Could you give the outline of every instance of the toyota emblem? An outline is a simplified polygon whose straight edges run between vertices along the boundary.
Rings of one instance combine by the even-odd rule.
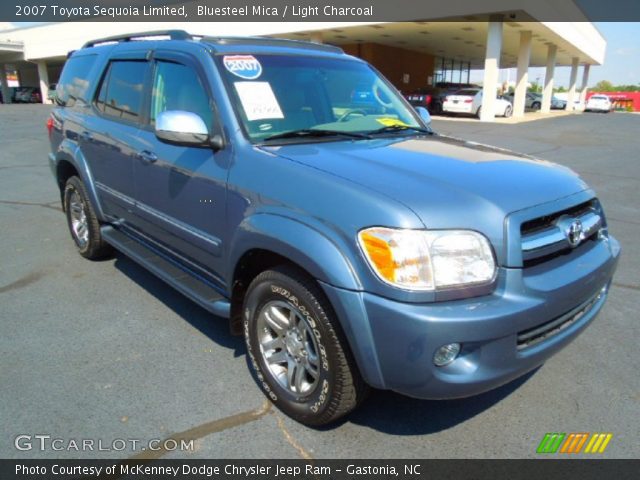
[[[583,225],[579,219],[574,219],[565,230],[565,235],[569,244],[573,248],[579,245],[583,238]]]

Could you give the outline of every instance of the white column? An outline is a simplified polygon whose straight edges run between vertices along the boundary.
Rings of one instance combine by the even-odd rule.
[[[42,103],[48,103],[49,82],[46,61],[36,61],[39,79],[39,83]]]
[[[495,112],[496,97],[498,82],[499,64],[501,52],[502,40],[502,31],[503,25],[502,20],[502,16],[494,16],[492,15],[488,24],[487,43],[484,69],[483,90],[483,94],[480,121],[490,121],[494,120]]]
[[[553,94],[553,86],[555,65],[557,46],[551,43],[548,47],[547,61],[546,70],[541,109],[541,113],[550,113],[551,98]]]
[[[583,68],[583,73],[581,89],[580,96],[580,102],[584,104],[585,102],[586,104],[586,96],[588,88],[587,88],[589,76],[590,66],[590,64],[585,64]]]
[[[311,42],[321,44],[323,43],[323,37],[322,32],[311,32],[310,37]]]
[[[566,109],[569,111],[574,111],[574,103],[576,96],[576,86],[578,69],[579,59],[578,57],[574,57],[572,60],[569,89],[567,97],[567,105]]]
[[[528,71],[530,59],[532,31],[521,31],[520,38],[520,44],[517,65],[517,77],[514,98],[513,115],[516,117],[520,117],[524,116],[525,104],[528,79]]]
[[[2,85],[2,91],[3,103],[11,103],[11,92],[8,86],[6,71],[4,64],[0,64],[0,81]]]

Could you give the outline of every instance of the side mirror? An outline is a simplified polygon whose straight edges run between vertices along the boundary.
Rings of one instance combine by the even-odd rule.
[[[196,113],[178,110],[163,111],[157,116],[155,127],[155,133],[158,138],[165,141],[182,145],[205,146],[209,146],[209,133],[206,125],[200,116]]]
[[[421,106],[417,107],[416,106],[416,110],[421,119],[427,127],[430,127],[431,121],[431,117],[428,111],[425,107],[419,107]]]

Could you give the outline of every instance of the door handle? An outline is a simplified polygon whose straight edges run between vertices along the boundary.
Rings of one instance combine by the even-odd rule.
[[[158,160],[158,156],[154,153],[145,149],[137,154],[137,157],[141,160],[146,163],[153,163],[157,161]]]

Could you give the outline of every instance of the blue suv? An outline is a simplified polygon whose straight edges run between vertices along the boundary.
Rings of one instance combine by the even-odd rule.
[[[267,397],[287,414],[306,425],[326,425],[354,409],[370,388],[389,389],[418,398],[443,399],[470,396],[497,387],[536,368],[585,329],[603,306],[620,253],[619,243],[609,234],[603,210],[594,192],[570,169],[507,151],[433,133],[425,109],[413,109],[375,68],[333,46],[275,39],[193,37],[183,31],[166,31],[92,41],[70,55],[57,86],[56,103],[48,123],[51,147],[50,162],[73,239],[81,255],[92,260],[111,254],[115,247],[218,317],[228,318],[232,332],[245,337],[249,364]]]

